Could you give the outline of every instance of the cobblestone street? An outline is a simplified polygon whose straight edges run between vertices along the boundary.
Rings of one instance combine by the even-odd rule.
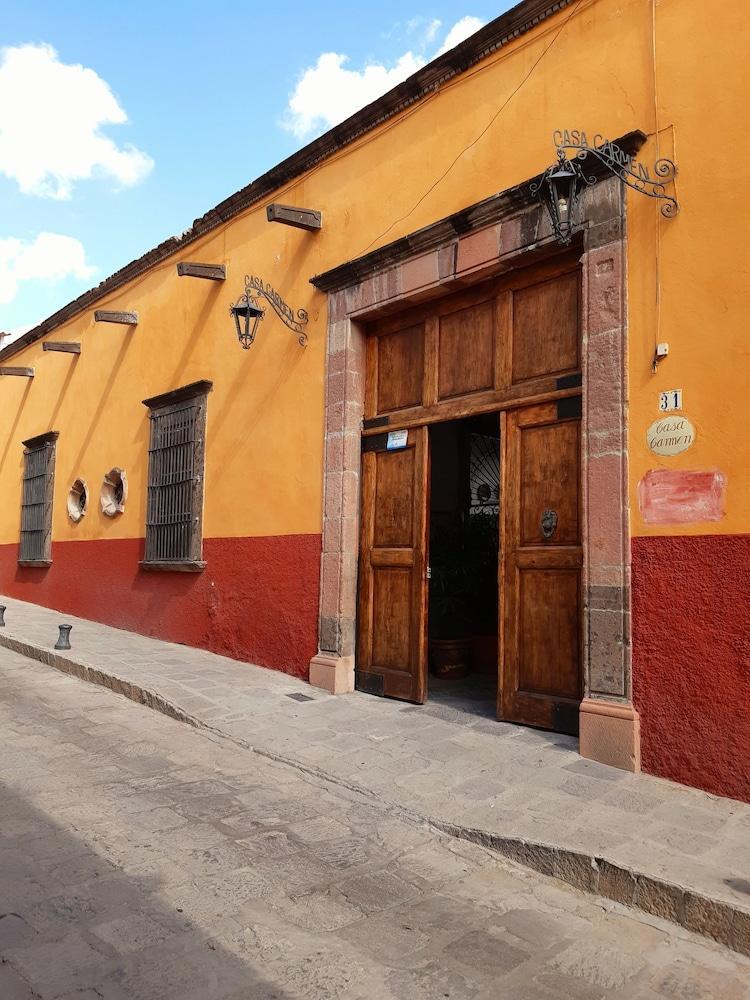
[[[0,997],[4,1000],[171,1000],[251,1000],[298,998],[508,998],[514,1000],[617,997],[739,1000],[750,995],[750,961],[675,926],[568,887],[414,823],[393,804],[377,804],[347,790],[229,744],[3,649],[0,666],[3,755],[0,764]]]
[[[454,699],[444,705],[432,697],[421,707],[357,692],[336,698],[288,675],[196,649],[66,616],[73,625],[73,649],[62,654],[52,648],[61,618],[57,611],[2,597],[8,607],[0,644],[14,651],[51,665],[199,728],[235,746],[309,774],[329,786],[340,786],[420,822],[487,847],[532,869],[710,937],[746,955],[750,954],[750,805],[644,774],[634,774],[579,757],[576,738],[499,722]]]

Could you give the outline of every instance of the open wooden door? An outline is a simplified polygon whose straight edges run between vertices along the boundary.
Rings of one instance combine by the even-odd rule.
[[[362,507],[359,577],[358,632],[356,675],[356,688],[372,693],[422,703],[426,695],[427,589],[426,571],[427,561],[429,474],[428,430],[425,426],[408,430],[406,446],[388,450],[388,440],[394,441],[394,433],[363,438]]]
[[[566,733],[577,733],[578,708],[582,695],[582,652],[581,581],[582,559],[580,503],[580,396],[555,403],[532,406],[507,413],[505,448],[505,478],[502,544],[503,578],[503,658],[498,695],[498,717]]]

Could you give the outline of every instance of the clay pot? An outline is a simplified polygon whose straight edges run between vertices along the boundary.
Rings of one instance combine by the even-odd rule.
[[[460,679],[466,677],[470,671],[472,651],[472,642],[470,638],[460,639],[432,639],[429,644],[431,668],[432,674],[441,679]]]

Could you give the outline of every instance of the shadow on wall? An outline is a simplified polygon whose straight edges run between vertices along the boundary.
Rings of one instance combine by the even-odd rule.
[[[236,353],[236,374],[224,392],[221,406],[212,405],[209,417],[214,450],[210,460],[227,471],[239,463],[247,463],[247,456],[242,448],[238,448],[235,434],[226,435],[222,433],[228,420],[236,424],[241,417],[242,434],[247,436],[257,432],[258,424],[265,425],[269,416],[280,411],[270,404],[277,402],[285,383],[290,382],[300,367],[305,363],[305,354],[313,349],[310,342],[304,348],[299,345],[297,338],[282,322],[269,306],[255,344],[244,352],[234,336],[230,349]],[[254,380],[252,393],[248,396],[248,385],[255,365],[267,365],[260,392]],[[298,434],[297,411],[284,432]],[[274,345],[267,342],[278,338],[280,342],[277,357],[271,355]],[[237,404],[242,401],[242,412],[238,417]],[[216,449],[224,441],[222,451]],[[269,370],[269,364],[273,365],[274,371]]]
[[[72,463],[72,468],[77,469],[83,466],[84,457],[106,405],[112,405],[112,397],[111,392],[132,342],[132,334],[126,334],[122,342],[107,379],[102,389],[100,399],[85,431],[81,436],[81,446]]]
[[[0,475],[4,472],[5,463],[7,459],[10,448],[15,443],[18,426],[22,416],[31,388],[32,379],[25,379],[26,384],[12,425],[8,430],[6,444],[0,459]],[[22,466],[21,452],[19,448],[17,459],[18,458],[19,471]]]
[[[68,368],[49,419],[49,430],[55,429],[55,424],[60,410],[69,389],[70,385],[79,363],[81,355],[64,355],[64,357],[69,358]]]
[[[181,296],[183,330],[187,334],[184,338],[184,344],[181,354],[177,360],[171,375],[163,384],[169,389],[183,384],[183,374],[195,347],[205,336],[205,327],[218,301],[226,297],[225,282],[200,282],[201,285],[211,285],[206,291],[206,299],[196,316],[189,312],[190,306],[185,298]],[[231,320],[227,306],[226,312],[227,318]],[[219,309],[220,315],[223,310]]]

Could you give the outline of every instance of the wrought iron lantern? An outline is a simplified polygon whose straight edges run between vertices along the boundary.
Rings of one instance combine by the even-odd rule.
[[[259,323],[265,314],[265,310],[257,304],[260,298],[264,299],[286,326],[296,334],[300,346],[306,346],[308,339],[305,329],[309,319],[307,311],[301,308],[294,311],[284,300],[269,282],[264,282],[259,276],[245,275],[245,292],[229,309],[235,320],[238,340],[243,348],[247,351],[254,341]]]
[[[546,171],[538,185],[538,190],[548,212],[556,238],[561,243],[566,245],[570,243],[578,220],[578,194],[580,179],[580,169],[577,164],[567,159],[563,150],[557,149],[558,161]]]
[[[628,187],[637,192],[661,201],[661,213],[667,218],[674,218],[681,209],[676,197],[667,192],[666,185],[674,180],[677,170],[673,160],[660,156],[653,165],[654,178],[647,167],[616,144],[597,134],[593,138],[593,145],[589,143],[585,132],[576,130],[557,130],[553,135],[558,160],[530,185],[531,193],[543,202],[549,215],[556,239],[563,244],[569,244],[579,220],[580,209],[579,194],[584,187],[594,185],[597,180],[597,172],[589,167],[595,160]],[[566,150],[574,153],[572,160],[566,156]]]
[[[240,344],[244,350],[248,350],[254,341],[259,323],[266,313],[257,303],[257,299],[247,294],[243,294],[229,309],[235,321],[237,336]]]

